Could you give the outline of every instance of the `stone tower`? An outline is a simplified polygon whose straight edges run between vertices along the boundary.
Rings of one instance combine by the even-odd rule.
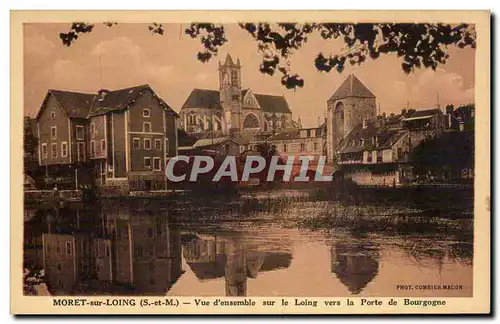
[[[362,123],[364,119],[371,119],[376,117],[376,96],[355,76],[351,73],[339,87],[327,102],[328,113],[327,118],[327,144],[328,160],[333,161],[337,151],[340,141],[357,125]]]
[[[220,85],[219,89],[220,93],[220,102],[223,109],[224,122],[223,129],[224,134],[230,134],[234,132],[238,132],[241,128],[242,119],[241,76],[241,66],[238,58],[236,65],[229,54],[228,54],[224,63],[219,62],[219,69]]]

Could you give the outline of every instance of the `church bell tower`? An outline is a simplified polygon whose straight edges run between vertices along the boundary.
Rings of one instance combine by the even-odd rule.
[[[224,134],[227,135],[241,130],[242,124],[241,79],[241,65],[238,58],[235,64],[230,55],[228,54],[223,64],[219,61],[219,69],[220,85],[219,89],[220,93],[220,102],[223,109],[224,122],[223,129]]]

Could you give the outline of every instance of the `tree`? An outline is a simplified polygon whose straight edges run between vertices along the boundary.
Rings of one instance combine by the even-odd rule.
[[[323,39],[342,39],[347,49],[341,53],[329,54],[319,53],[313,63],[317,70],[323,72],[329,72],[334,69],[341,73],[347,64],[354,65],[362,65],[368,58],[377,59],[380,55],[392,53],[402,58],[401,68],[408,74],[416,68],[422,67],[436,69],[439,64],[444,64],[448,58],[448,45],[455,45],[461,48],[476,46],[476,35],[474,26],[462,23],[455,25],[436,23],[422,23],[418,24],[404,23],[287,23],[245,23],[237,24],[249,33],[255,41],[262,58],[260,70],[264,74],[273,75],[277,72],[281,73],[281,83],[288,89],[295,89],[304,85],[304,79],[290,69],[290,57],[305,44],[312,33],[319,33]],[[202,48],[197,55],[198,60],[205,63],[218,54],[219,48],[228,42],[224,25],[209,23],[193,23],[183,31],[192,38],[200,41]],[[94,25],[75,21],[68,32],[59,34],[63,45],[71,46],[81,34],[92,32]],[[162,23],[154,23],[147,28],[154,34],[163,35],[164,29]],[[118,23],[104,22],[105,26],[112,27]]]
[[[38,295],[37,286],[45,283],[45,274],[43,269],[35,269],[31,267],[27,267],[29,268],[24,268],[23,277],[23,285],[24,295]]]
[[[460,175],[461,170],[474,168],[474,131],[466,131],[464,132],[446,132],[437,137],[428,138],[419,143],[411,152],[409,157],[415,175],[425,178],[429,174],[436,175],[444,175],[448,178],[455,178]]]
[[[266,159],[269,159],[273,156],[278,155],[278,153],[275,145],[271,145],[270,143],[266,142],[262,143],[257,144],[257,150],[261,155],[263,157]]]
[[[31,118],[25,115],[24,120],[24,152],[29,155],[32,156],[34,155],[37,149],[38,145],[38,139],[33,130],[33,124],[34,120]]]

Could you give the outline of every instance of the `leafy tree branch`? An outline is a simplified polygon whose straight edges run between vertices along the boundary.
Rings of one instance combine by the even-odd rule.
[[[239,27],[248,32],[255,41],[261,56],[260,72],[270,75],[280,72],[282,85],[288,89],[295,89],[304,85],[304,79],[292,71],[290,57],[306,43],[310,34],[317,33],[325,40],[336,39],[342,40],[345,46],[341,53],[318,53],[314,61],[315,68],[321,72],[329,72],[333,69],[341,73],[347,64],[354,65],[361,65],[369,58],[376,59],[383,54],[395,54],[402,59],[401,68],[407,75],[416,68],[430,68],[434,70],[448,59],[448,46],[453,45],[462,48],[468,47],[476,48],[476,35],[474,26],[462,23],[455,25],[436,23],[411,24],[407,23],[307,23],[302,24],[281,22],[282,23],[238,23]],[[197,53],[198,60],[205,63],[218,54],[219,48],[228,42],[224,25],[208,23],[192,23],[184,30],[185,34],[200,41],[202,49]],[[69,31],[59,35],[64,45],[71,46],[81,34],[92,32],[94,25],[81,22],[72,23]],[[153,34],[164,35],[163,24],[154,23],[148,27]],[[118,23],[105,22],[104,26],[111,27]]]

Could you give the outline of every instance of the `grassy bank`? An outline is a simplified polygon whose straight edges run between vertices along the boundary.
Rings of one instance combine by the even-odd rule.
[[[381,233],[397,235],[433,235],[453,237],[461,241],[472,241],[473,233],[473,220],[471,216],[467,218],[463,217],[457,219],[449,218],[444,218],[437,216],[423,215],[418,212],[406,214],[402,213],[388,214],[381,214],[375,213],[368,208],[364,210],[359,209],[355,214],[351,208],[341,207],[337,207],[318,215],[298,221],[298,227],[314,230],[323,230],[342,229],[358,235],[372,233]]]

